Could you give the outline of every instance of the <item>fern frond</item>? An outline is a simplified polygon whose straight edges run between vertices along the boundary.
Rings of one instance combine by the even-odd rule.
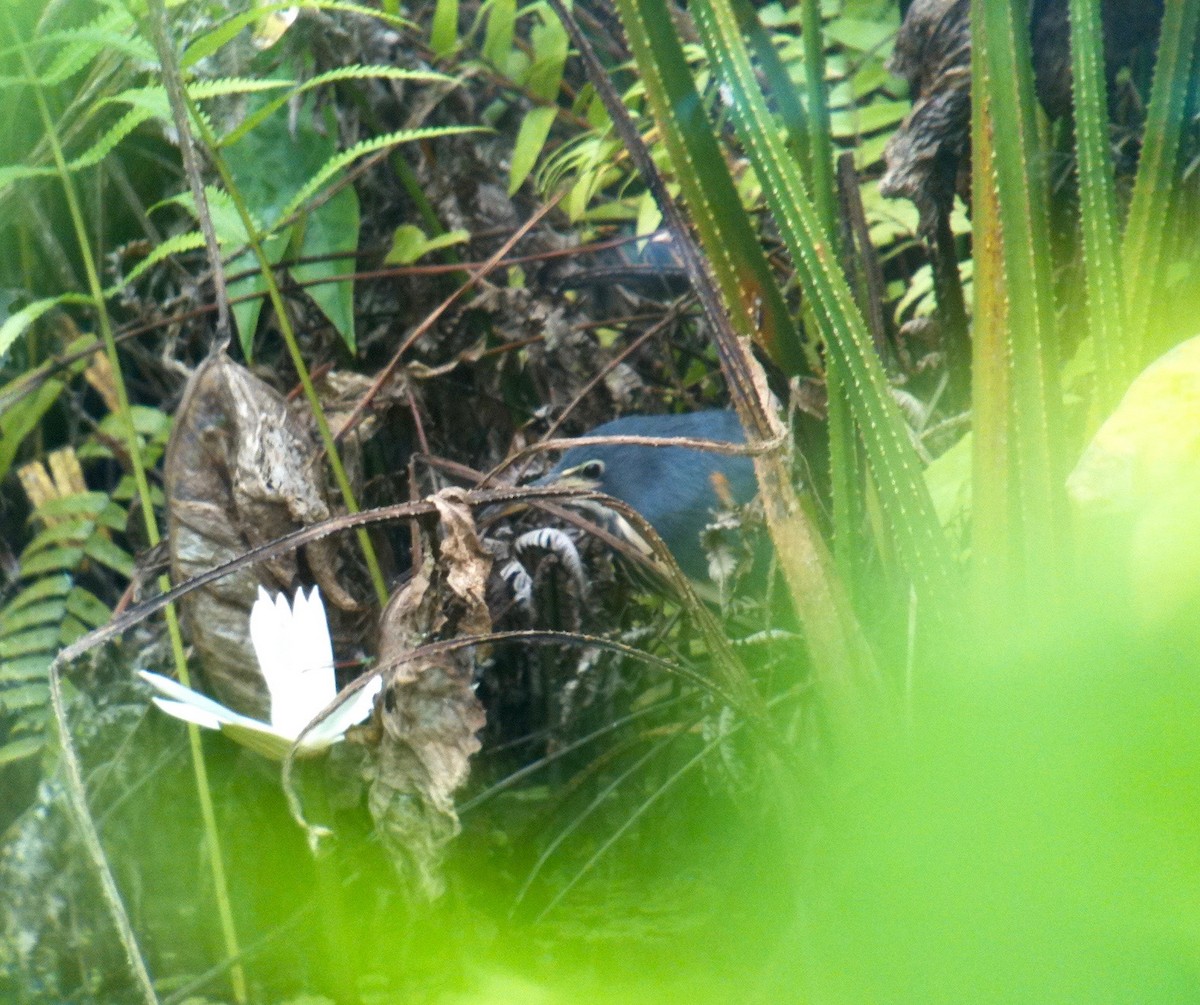
[[[62,294],[57,296],[34,301],[9,316],[0,327],[0,357],[3,357],[16,339],[43,314],[55,307],[64,304],[89,304],[91,299],[79,294]],[[48,169],[53,173],[53,169]]]
[[[181,69],[187,70],[203,59],[213,54],[233,39],[245,28],[260,21],[263,17],[275,12],[284,10],[295,5],[291,0],[261,5],[234,15],[196,39],[186,47],[180,61]],[[355,4],[346,4],[335,2],[317,2],[304,5],[313,8],[334,11],[344,11],[374,18],[402,29],[414,29],[414,24],[407,19]]]
[[[145,108],[132,108],[101,136],[90,148],[67,164],[70,171],[76,171],[99,164],[127,136],[142,124],[153,117]]]
[[[83,546],[54,546],[36,549],[21,555],[21,570],[25,576],[40,576],[49,573],[73,572],[80,564],[84,556]]]
[[[113,9],[99,15],[91,21],[78,27],[51,31],[25,43],[25,48],[31,53],[46,51],[53,55],[50,64],[35,80],[42,87],[56,86],[71,78],[99,55],[115,52],[124,54],[145,64],[153,63],[154,51],[145,40],[137,37],[134,31],[135,23],[126,10]],[[17,47],[7,47],[0,51],[0,58],[18,55]],[[26,84],[34,81],[22,80]]]
[[[48,699],[47,671],[53,656],[64,643],[64,627],[69,622],[68,597],[73,591],[73,578],[67,574],[56,574],[35,579],[0,610],[0,704],[14,720],[7,726],[8,740],[0,749],[0,765],[39,754],[43,744],[43,726]],[[95,615],[95,611],[80,603],[80,610]]]
[[[254,111],[219,141],[221,147],[232,145],[296,96],[324,85],[348,80],[373,79],[391,79],[430,82],[455,83],[457,78],[433,71],[414,71],[379,65],[357,65],[331,70],[313,77],[303,82],[287,94],[274,99]]]
[[[296,86],[294,81],[283,79],[268,79],[237,77],[219,78],[193,82],[188,85],[188,94],[194,100],[204,100],[232,95],[262,92]]]
[[[105,297],[115,297],[122,289],[133,284],[148,270],[170,256],[204,248],[204,235],[197,230],[174,235],[161,242],[119,282],[105,290]]]
[[[431,82],[456,83],[458,78],[440,72],[411,70],[379,64],[357,64],[330,70],[317,75],[303,82],[297,90],[304,91],[326,84],[346,80],[389,79]]]
[[[135,64],[153,65],[155,60],[154,48],[145,40],[137,36],[117,32],[83,29],[76,33],[76,41],[59,54],[47,70],[36,79],[41,87],[54,87],[71,78],[100,55],[111,55],[119,53]]]
[[[194,83],[189,88],[189,94],[195,100],[205,100],[218,97],[267,91],[293,86],[293,82],[286,80],[266,80],[251,78],[223,78]],[[126,89],[97,103],[97,108],[112,104],[127,104],[133,108],[142,109],[152,116],[173,125],[173,119],[165,89],[161,86],[146,86]]]
[[[316,0],[307,5],[323,10],[356,14],[378,20],[399,29],[413,30],[417,27],[411,20],[360,4],[338,0]]]
[[[329,159],[297,193],[287,205],[280,215],[280,220],[287,220],[297,211],[336,174],[358,158],[374,152],[405,143],[448,136],[491,131],[483,127],[427,127],[423,128],[396,131],[363,141]]]
[[[0,191],[19,181],[40,177],[56,176],[57,172],[54,167],[44,166],[18,165],[7,165],[0,168]]]

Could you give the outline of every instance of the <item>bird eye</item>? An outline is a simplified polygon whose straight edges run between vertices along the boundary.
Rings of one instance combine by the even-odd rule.
[[[591,460],[582,465],[579,470],[581,475],[586,478],[592,480],[598,480],[603,476],[605,469],[605,465],[603,461],[597,460]]]

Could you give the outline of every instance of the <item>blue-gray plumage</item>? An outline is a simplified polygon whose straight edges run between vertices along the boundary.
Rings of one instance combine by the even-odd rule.
[[[684,574],[700,582],[708,578],[707,560],[700,536],[715,511],[723,508],[729,497],[740,505],[749,501],[757,491],[753,463],[749,456],[721,454],[692,448],[613,445],[571,447],[538,484],[566,484],[593,488],[626,502],[644,516],[671,550]],[[744,433],[735,414],[724,409],[674,415],[626,416],[604,424],[588,432],[588,437],[633,436],[660,438],[682,437],[738,444],[744,443]]]

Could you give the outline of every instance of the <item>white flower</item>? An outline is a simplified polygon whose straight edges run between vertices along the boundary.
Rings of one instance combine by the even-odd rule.
[[[250,637],[270,696],[270,723],[264,723],[238,713],[164,676],[141,670],[140,676],[160,693],[152,700],[160,709],[177,718],[206,728],[221,730],[240,743],[274,759],[281,760],[311,722],[337,698],[331,644],[325,610],[316,586],[307,597],[299,589],[291,607],[282,593],[273,601],[261,586],[249,620]],[[347,728],[368,718],[383,681],[377,674],[363,686],[353,690],[304,736],[297,749],[298,756],[313,755],[342,740]]]

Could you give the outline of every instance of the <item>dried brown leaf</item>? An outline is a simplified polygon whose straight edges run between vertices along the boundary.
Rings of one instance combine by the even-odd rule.
[[[957,183],[967,192],[962,173],[969,149],[971,73],[970,0],[913,0],[898,34],[889,69],[907,80],[915,103],[889,143],[885,155],[887,167],[879,188],[886,196],[907,197],[919,208],[923,230],[929,231],[936,217],[950,212]],[[1067,0],[1035,0],[1031,10],[1032,56],[1037,96],[1052,119],[1069,116],[1072,109],[1072,84]],[[1106,74],[1111,88],[1120,67],[1128,65],[1137,51],[1154,47],[1163,13],[1163,0],[1104,0],[1101,9],[1105,38]]]
[[[441,893],[440,865],[445,847],[460,831],[453,795],[468,778],[470,757],[480,748],[477,734],[485,724],[484,710],[474,691],[474,654],[470,648],[425,657],[412,651],[433,636],[451,638],[488,632],[492,626],[484,596],[492,559],[480,542],[461,490],[448,489],[432,498],[441,519],[439,547],[422,549],[426,559],[386,608],[381,622],[379,662],[386,677],[379,709],[382,727],[376,759],[365,769],[370,786],[368,804],[377,828],[399,871],[429,898]]]
[[[486,587],[492,564],[492,556],[483,546],[476,531],[470,508],[465,501],[463,489],[449,488],[433,496],[432,501],[437,508],[441,519],[442,536],[440,550],[447,588],[466,606],[457,619],[456,629],[459,635],[478,635],[491,631],[491,619],[486,600]]]
[[[279,393],[222,353],[206,359],[190,378],[177,413],[166,455],[165,476],[172,577],[177,584],[303,526],[330,518],[320,452],[306,424],[295,416]],[[289,554],[235,572],[188,594],[181,601],[181,611],[211,688],[225,705],[245,714],[266,718],[268,695],[248,642],[248,617],[259,585],[290,592],[297,575],[296,556]],[[331,542],[319,542],[305,551],[308,563],[327,597],[341,607],[354,605],[337,581]]]
[[[959,170],[969,148],[970,106],[970,50],[969,0],[914,0],[898,33],[889,69],[909,82],[914,105],[886,147],[887,169],[880,183],[880,192],[890,197],[907,197],[918,207],[923,228],[929,228],[935,216],[948,214],[952,206]]]

